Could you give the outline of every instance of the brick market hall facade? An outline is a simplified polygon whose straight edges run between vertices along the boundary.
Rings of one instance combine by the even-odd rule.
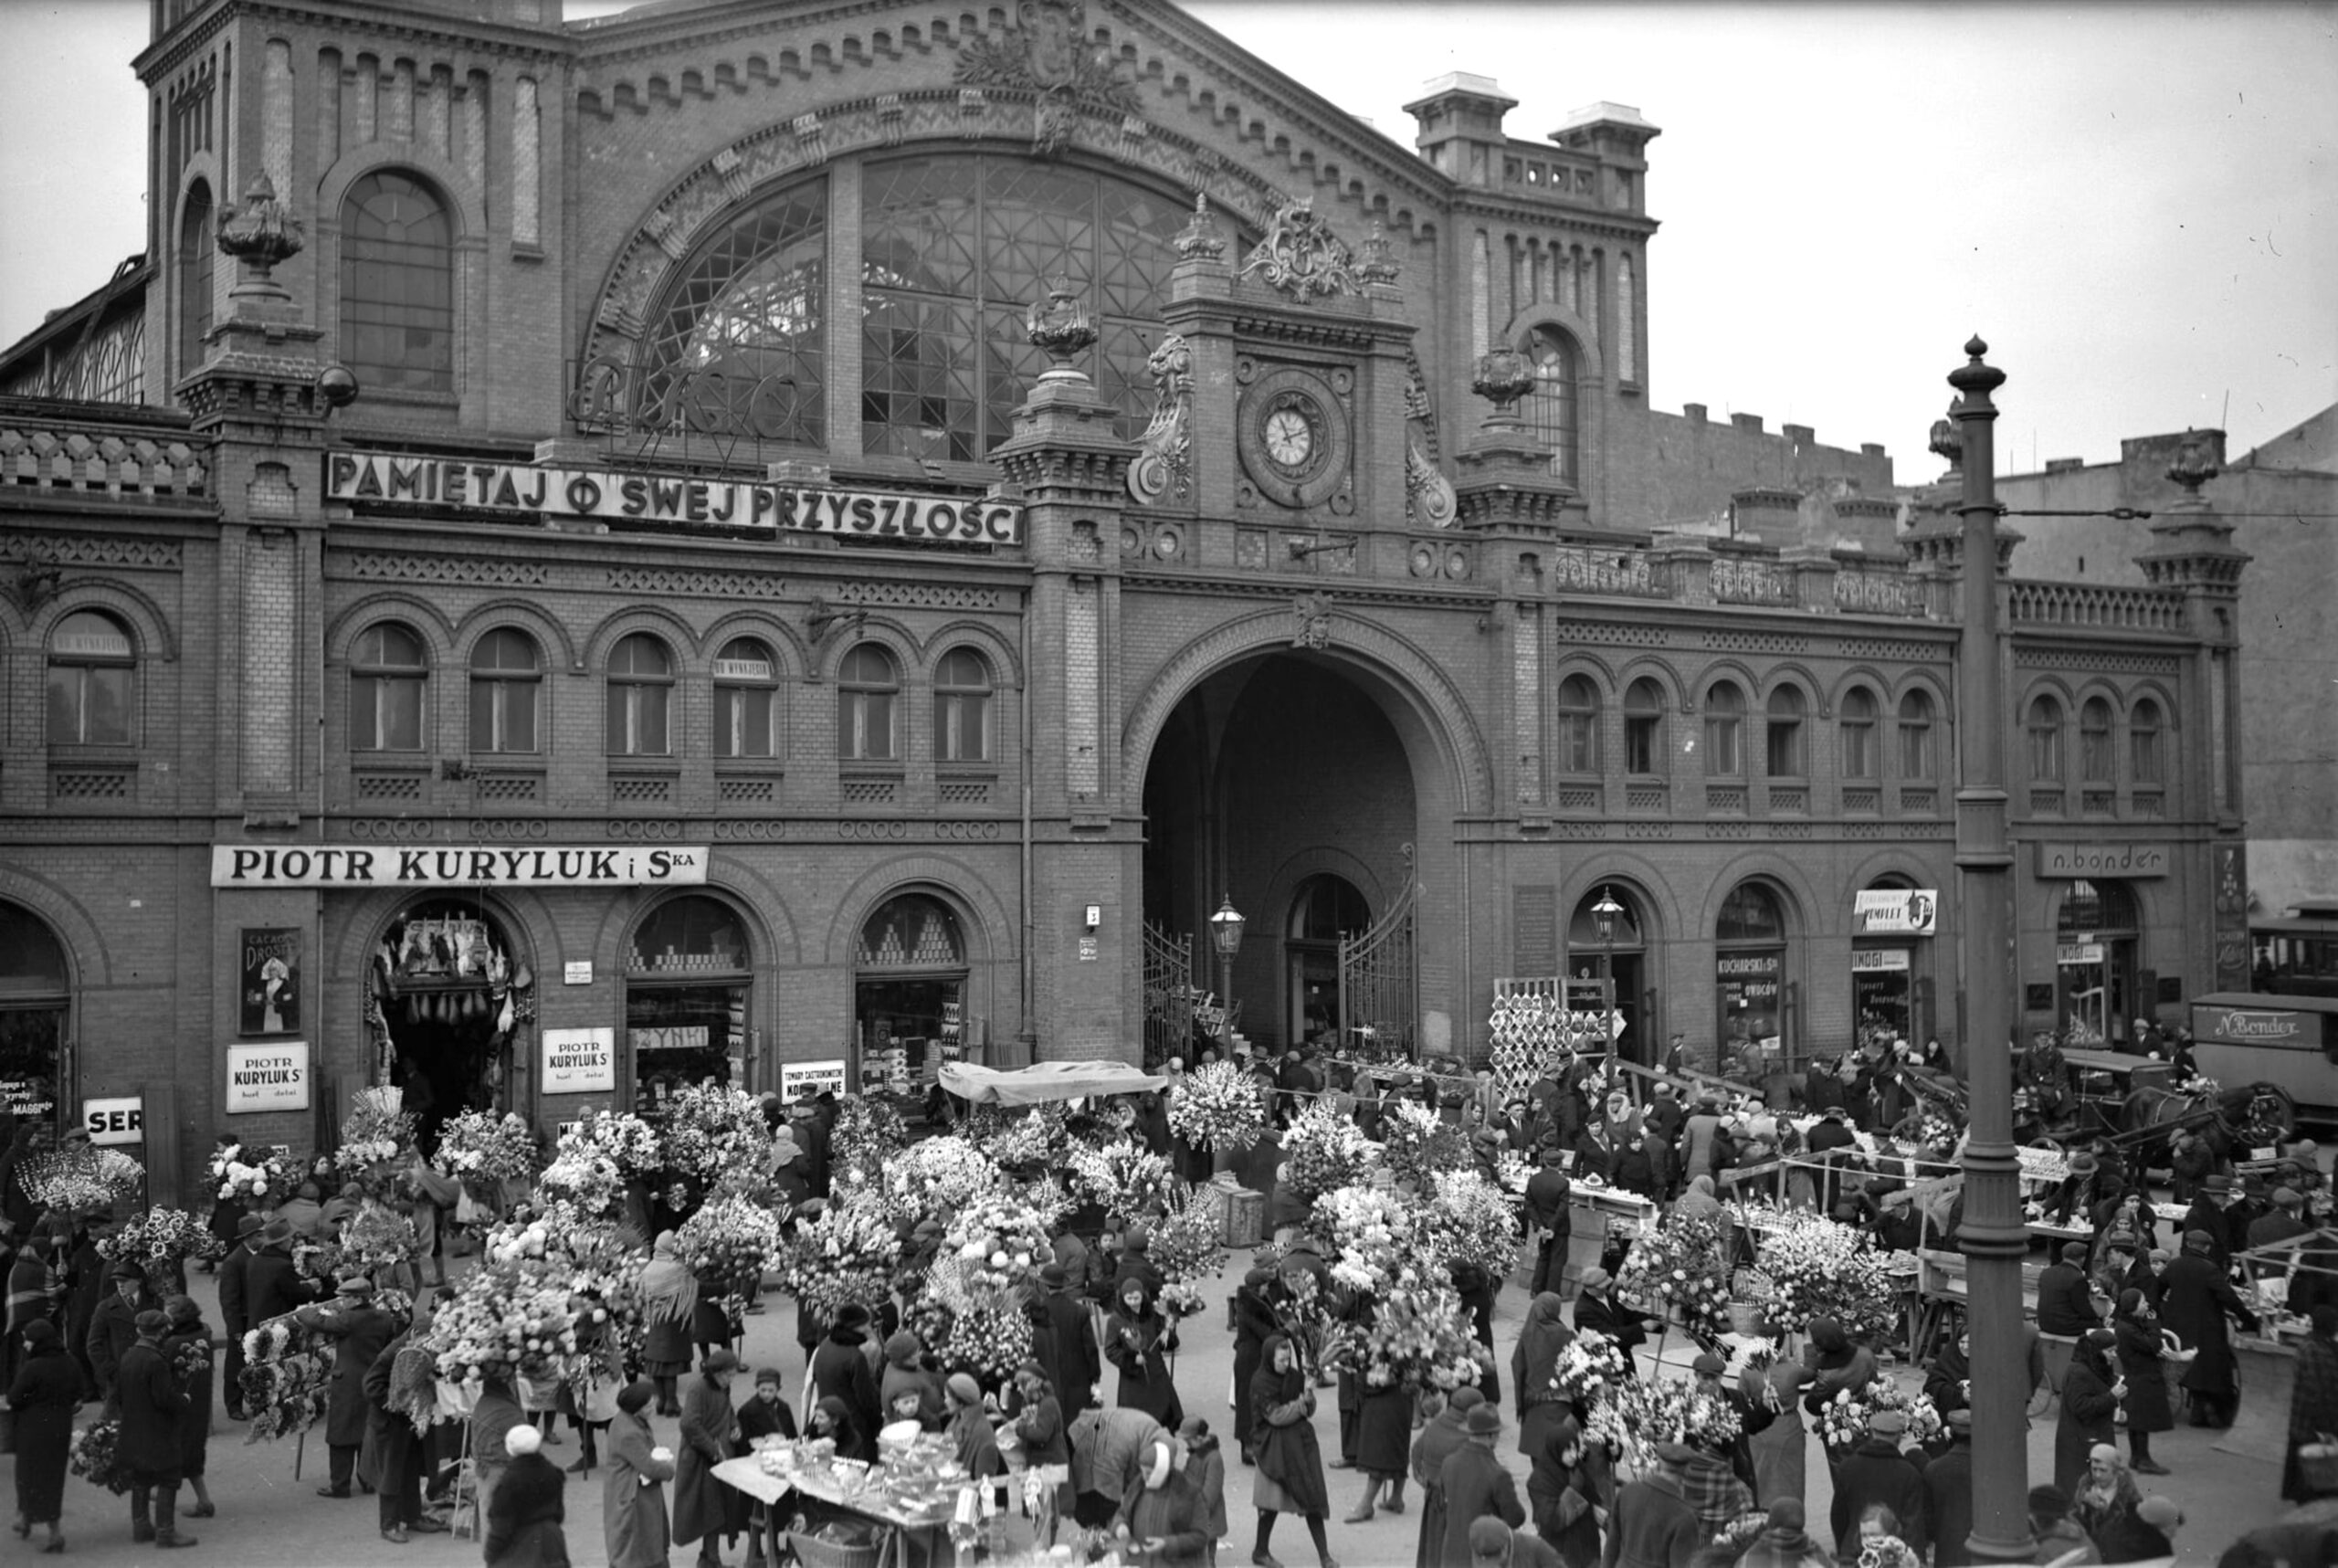
[[[1541,141],[1511,137],[1500,89],[1468,75],[1429,84],[1408,151],[1158,0],[1026,0],[1008,9],[724,0],[563,23],[558,0],[161,0],[138,69],[152,103],[148,249],[0,358],[0,1073],[17,1109],[136,1131],[166,1193],[220,1130],[307,1147],[320,1113],[380,1074],[550,1123],[711,1075],[788,1092],[919,1072],[951,1050],[998,1063],[1164,1050],[1220,984],[1209,917],[1228,902],[1248,922],[1229,974],[1242,1035],[1264,1047],[1321,1038],[1482,1061],[1498,989],[1612,982],[1629,1051],[1681,1033],[1694,1059],[1796,1065],[1872,1032],[1957,1038],[1955,528],[1942,491],[1896,489],[1884,451],[1652,409],[1650,122],[1599,103]],[[2230,531],[2204,510],[2163,514],[2142,588],[2004,583],[2017,884],[2017,1018],[2116,1034],[2218,981],[2218,882],[2239,864]]]

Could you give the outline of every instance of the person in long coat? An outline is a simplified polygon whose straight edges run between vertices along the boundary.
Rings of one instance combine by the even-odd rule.
[[[136,1340],[135,1320],[141,1311],[159,1308],[150,1298],[142,1270],[134,1263],[124,1259],[108,1268],[109,1295],[93,1310],[83,1340],[98,1392],[110,1412],[113,1410],[120,1360]]]
[[[2238,1405],[2238,1364],[2231,1345],[2227,1319],[2238,1320],[2247,1330],[2257,1327],[2257,1317],[2243,1305],[2214,1253],[2213,1238],[2202,1232],[2186,1232],[2183,1255],[2172,1261],[2164,1271],[2160,1309],[2162,1323],[2196,1353],[2181,1381],[2189,1396],[2192,1426],[2230,1426]]]
[[[162,1311],[147,1309],[134,1321],[135,1339],[116,1372],[115,1394],[120,1424],[115,1462],[129,1476],[133,1542],[151,1542],[159,1548],[194,1545],[194,1538],[178,1534],[174,1514],[182,1471],[180,1421],[187,1402],[160,1346],[168,1324]]]
[[[1805,1503],[1806,1456],[1809,1439],[1802,1405],[1803,1391],[1816,1377],[1813,1369],[1798,1360],[1779,1355],[1766,1370],[1741,1379],[1741,1388],[1763,1395],[1776,1407],[1776,1419],[1747,1439],[1754,1468],[1757,1504],[1764,1509],[1783,1498]]]
[[[1606,1268],[1595,1265],[1583,1271],[1574,1311],[1574,1326],[1576,1333],[1599,1332],[1614,1342],[1623,1354],[1627,1376],[1637,1376],[1634,1352],[1647,1340],[1646,1319],[1638,1310],[1622,1306],[1612,1300],[1613,1277]]]
[[[2160,1322],[2139,1288],[2123,1289],[2118,1299],[2112,1322],[2117,1368],[2128,1386],[2124,1399],[2133,1468],[2138,1474],[2163,1475],[2170,1472],[2152,1458],[2149,1442],[2153,1434],[2171,1430],[2174,1424],[2163,1360],[2165,1347]]]
[[[670,1536],[664,1484],[675,1478],[676,1467],[671,1452],[658,1446],[644,1411],[654,1398],[654,1384],[645,1380],[633,1383],[617,1394],[617,1414],[610,1423],[607,1440],[608,1472],[604,1493],[604,1530],[609,1568],[667,1568]]]
[[[0,1349],[0,1381],[11,1382],[24,1354],[23,1330],[33,1321],[49,1320],[54,1305],[51,1296],[47,1238],[37,1234],[27,1238],[9,1267],[6,1277],[5,1349]]]
[[[1470,1524],[1481,1517],[1497,1516],[1514,1530],[1525,1522],[1525,1513],[1513,1480],[1495,1451],[1502,1425],[1498,1410],[1490,1404],[1480,1404],[1469,1411],[1464,1420],[1465,1440],[1441,1467],[1439,1483],[1445,1503],[1445,1524],[1439,1561],[1443,1568],[1473,1568],[1469,1541]]]
[[[1585,1441],[1580,1423],[1569,1405],[1561,1420],[1548,1431],[1529,1478],[1527,1505],[1537,1533],[1556,1550],[1566,1568],[1591,1568],[1602,1559],[1602,1540],[1596,1511],[1612,1506],[1614,1479],[1604,1445]]]
[[[207,1455],[216,1378],[212,1331],[201,1318],[199,1306],[186,1295],[169,1297],[163,1310],[169,1324],[162,1346],[165,1360],[179,1377],[186,1403],[180,1425],[183,1479],[192,1490],[195,1501],[186,1511],[189,1518],[211,1518],[216,1512],[206,1483]]]
[[[317,1300],[320,1286],[300,1278],[290,1253],[296,1232],[280,1215],[266,1225],[245,1275],[247,1296],[247,1330]]]
[[[1553,1382],[1556,1360],[1574,1336],[1564,1321],[1565,1305],[1558,1292],[1546,1290],[1532,1298],[1511,1359],[1515,1405],[1520,1423],[1519,1450],[1532,1458],[1545,1450],[1547,1438],[1572,1412]]]
[[[87,1351],[88,1333],[94,1315],[102,1300],[114,1289],[109,1278],[111,1265],[99,1255],[95,1247],[101,1230],[111,1230],[111,1226],[83,1229],[68,1251],[67,1280],[68,1292],[65,1327],[65,1341],[68,1354],[84,1373],[84,1388],[95,1397],[98,1384]]]
[[[738,1407],[738,1435],[734,1447],[738,1456],[753,1453],[757,1440],[794,1440],[799,1434],[794,1413],[784,1397],[784,1376],[776,1366],[767,1365],[755,1372],[753,1395]],[[774,1564],[779,1561],[785,1535],[779,1510],[761,1504],[741,1489],[726,1489],[731,1534],[746,1531],[750,1543],[750,1559],[762,1554],[758,1543],[767,1544],[769,1557]]]
[[[226,1347],[221,1378],[223,1401],[230,1419],[245,1419],[240,1377],[244,1367],[242,1337],[255,1324],[251,1314],[250,1273],[266,1224],[258,1215],[247,1214],[238,1221],[239,1234],[217,1267],[216,1283],[220,1313]]]
[[[329,1477],[317,1495],[337,1499],[349,1499],[356,1460],[366,1434],[370,1408],[364,1394],[364,1381],[375,1360],[402,1327],[395,1314],[373,1305],[374,1288],[370,1279],[355,1274],[340,1280],[333,1303],[300,1308],[294,1317],[302,1326],[335,1337],[334,1365],[326,1414],[326,1436],[329,1447]]]
[[[1442,1549],[1447,1511],[1440,1485],[1443,1464],[1467,1439],[1465,1422],[1468,1410],[1484,1403],[1482,1394],[1473,1384],[1453,1390],[1441,1407],[1431,1413],[1412,1447],[1411,1470],[1423,1493],[1415,1568],[1434,1568]]]
[[[871,1436],[883,1421],[879,1384],[866,1351],[871,1321],[868,1309],[856,1302],[846,1304],[837,1313],[810,1362],[811,1402],[815,1409],[825,1400],[836,1399],[845,1406],[857,1435]]]
[[[423,1327],[418,1323],[388,1342],[367,1369],[363,1384],[368,1408],[369,1439],[377,1475],[377,1520],[384,1538],[398,1544],[410,1540],[410,1531],[435,1532],[440,1526],[427,1521],[422,1506],[424,1440],[407,1410],[400,1407],[400,1394],[410,1380],[431,1371],[428,1353],[416,1343]]]
[[[1933,1546],[1934,1568],[1964,1568],[1973,1561],[1968,1545],[1974,1516],[1970,1409],[1959,1407],[1943,1417],[1950,1442],[1949,1449],[1930,1460],[1923,1468],[1925,1514]]]
[[[2087,1476],[2088,1452],[2097,1444],[2115,1441],[2115,1414],[2127,1387],[2110,1364],[2109,1354],[2117,1339],[2111,1330],[2095,1329],[2081,1336],[2065,1376],[2055,1438],[2055,1485],[2071,1496]]]
[[[6,1394],[14,1422],[16,1510],[16,1534],[27,1538],[34,1524],[47,1526],[45,1552],[62,1552],[61,1505],[72,1433],[72,1417],[82,1393],[81,1373],[67,1353],[54,1325],[38,1318],[17,1332],[25,1349]]]
[[[1071,1513],[1077,1502],[1069,1477],[1070,1452],[1068,1426],[1059,1401],[1048,1384],[1046,1370],[1037,1360],[1027,1360],[1017,1368],[1013,1377],[1017,1404],[1010,1424],[1024,1465],[1040,1475],[1043,1482],[1049,1474],[1056,1476],[1047,1509],[1035,1518],[1035,1531],[1044,1520],[1043,1544],[1052,1548],[1059,1519]]]
[[[1041,1304],[1053,1331],[1049,1354],[1041,1358],[1050,1388],[1061,1407],[1066,1423],[1097,1403],[1096,1387],[1102,1371],[1093,1310],[1078,1292],[1073,1272],[1065,1265],[1048,1264],[1040,1271],[1048,1291]],[[1240,1351],[1237,1340],[1237,1376]]]
[[[656,1237],[651,1262],[644,1268],[640,1286],[646,1331],[643,1352],[644,1365],[658,1394],[658,1415],[677,1416],[680,1411],[678,1389],[680,1377],[688,1371],[690,1356],[690,1328],[697,1298],[696,1278],[679,1258],[675,1234],[668,1230]]]
[[[505,1433],[503,1474],[487,1503],[483,1557],[488,1568],[570,1568],[564,1532],[565,1474],[541,1453],[542,1433],[536,1426],[521,1422]]]
[[[1232,1384],[1235,1434],[1241,1461],[1251,1463],[1255,1437],[1250,1428],[1247,1392],[1259,1366],[1266,1341],[1276,1331],[1272,1275],[1264,1268],[1249,1269],[1234,1295],[1235,1339]]]
[[[1311,1422],[1317,1400],[1293,1345],[1285,1335],[1269,1340],[1250,1392],[1253,1430],[1257,1433],[1254,1501],[1259,1516],[1253,1562],[1271,1564],[1270,1538],[1277,1516],[1283,1511],[1301,1514],[1325,1568],[1333,1568],[1323,1525],[1330,1508],[1320,1448]]]
[[[1143,1275],[1132,1275],[1122,1279],[1115,1290],[1116,1310],[1108,1321],[1105,1335],[1105,1355],[1120,1371],[1117,1405],[1143,1411],[1172,1431],[1183,1421],[1184,1410],[1166,1356],[1178,1345],[1174,1323],[1158,1306],[1153,1286]]]
[[[1141,1457],[1141,1478],[1122,1495],[1120,1517],[1128,1535],[1121,1549],[1131,1560],[1148,1568],[1207,1568],[1213,1539],[1202,1525],[1203,1501],[1194,1482],[1175,1464],[1175,1444],[1164,1434],[1147,1444]]]
[[[2316,1304],[2310,1312],[2310,1334],[2299,1346],[2280,1494],[2285,1500],[2301,1503],[2333,1494],[2316,1489],[2305,1479],[2299,1449],[2326,1434],[2338,1433],[2338,1305]]]
[[[714,1468],[732,1457],[739,1425],[730,1397],[730,1385],[738,1365],[730,1350],[719,1348],[709,1352],[702,1364],[700,1377],[690,1384],[683,1396],[673,1508],[673,1542],[679,1546],[700,1541],[700,1562],[709,1564],[720,1564],[719,1539],[725,1528],[724,1486],[712,1474]]]
[[[1356,1467],[1364,1478],[1364,1491],[1355,1512],[1344,1521],[1352,1524],[1370,1521],[1376,1505],[1396,1514],[1405,1511],[1404,1489],[1409,1459],[1413,1395],[1401,1383],[1376,1385],[1360,1376],[1357,1418]]]

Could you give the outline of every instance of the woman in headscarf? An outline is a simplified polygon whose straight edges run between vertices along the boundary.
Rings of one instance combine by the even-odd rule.
[[[1465,1416],[1469,1409],[1484,1402],[1482,1394],[1473,1385],[1466,1385],[1445,1396],[1441,1407],[1434,1404],[1436,1394],[1426,1395],[1423,1413],[1428,1417],[1413,1445],[1411,1462],[1412,1474],[1423,1491],[1422,1516],[1416,1554],[1416,1568],[1436,1568],[1446,1530],[1446,1508],[1440,1482],[1443,1464],[1466,1440]]]
[[[210,1330],[202,1320],[198,1304],[182,1293],[168,1297],[163,1307],[169,1323],[161,1349],[187,1401],[178,1418],[183,1480],[191,1488],[195,1501],[185,1511],[188,1518],[212,1518],[216,1511],[207,1489],[206,1462],[216,1380]]]
[[[2143,1499],[2133,1474],[2112,1444],[2097,1444],[2089,1452],[2086,1473],[2073,1499],[2076,1516],[2105,1563],[2135,1563],[2161,1554],[2154,1550],[2164,1540],[2138,1516]]]
[[[2128,1387],[2110,1364],[2109,1354],[2117,1339],[2112,1331],[2096,1327],[2081,1335],[2064,1379],[2055,1441],[2055,1486],[2072,1496],[2087,1477],[2089,1453],[2095,1446],[2115,1443],[2115,1414]]]
[[[1276,1316],[1271,1292],[1273,1277],[1265,1268],[1250,1268],[1234,1296],[1235,1343],[1232,1389],[1235,1434],[1243,1464],[1252,1462],[1253,1436],[1248,1418],[1247,1391],[1259,1366],[1266,1341],[1276,1330]]]
[[[1155,1302],[1153,1284],[1144,1275],[1124,1277],[1115,1290],[1116,1310],[1108,1322],[1104,1346],[1106,1358],[1121,1371],[1117,1405],[1143,1411],[1173,1432],[1185,1415],[1165,1355],[1177,1347],[1174,1325]]]
[[[1253,1496],[1259,1517],[1253,1560],[1261,1568],[1280,1568],[1269,1549],[1276,1517],[1286,1510],[1302,1515],[1324,1568],[1337,1568],[1328,1548],[1324,1526],[1329,1506],[1320,1449],[1311,1422],[1316,1405],[1315,1394],[1289,1337],[1278,1334],[1266,1344],[1262,1366],[1252,1381],[1250,1402],[1258,1447]]]
[[[488,1505],[483,1555],[488,1568],[566,1568],[570,1561],[563,1534],[565,1475],[541,1454],[542,1435],[538,1428],[522,1423],[510,1429],[503,1443],[510,1462]]]
[[[1011,1427],[1025,1465],[1034,1471],[1041,1484],[1053,1487],[1041,1513],[1034,1518],[1035,1530],[1040,1530],[1045,1546],[1052,1548],[1060,1518],[1069,1515],[1078,1500],[1070,1479],[1069,1435],[1061,1406],[1039,1362],[1027,1359],[1013,1375],[1019,1404]]]
[[[1723,1208],[1716,1195],[1713,1177],[1709,1174],[1699,1174],[1690,1181],[1688,1188],[1675,1203],[1673,1214],[1676,1219],[1707,1219],[1718,1221]]]
[[[0,1357],[0,1383],[10,1382],[24,1355],[23,1330],[33,1321],[49,1320],[51,1306],[47,1238],[37,1233],[28,1237],[7,1271],[5,1299],[5,1347]]]
[[[72,1432],[72,1417],[81,1394],[81,1373],[66,1353],[56,1329],[45,1319],[36,1319],[10,1335],[23,1342],[23,1353],[6,1392],[14,1423],[16,1514],[14,1528],[18,1538],[28,1538],[34,1524],[47,1525],[43,1552],[62,1552],[61,1503]]]
[[[723,1495],[729,1489],[713,1476],[714,1468],[733,1457],[739,1420],[731,1401],[730,1384],[737,1370],[737,1359],[727,1348],[718,1348],[706,1354],[700,1377],[687,1389],[681,1419],[672,1520],[672,1537],[678,1546],[700,1542],[700,1563],[720,1568],[720,1539],[729,1527]]]
[[[1344,1521],[1350,1523],[1370,1522],[1375,1505],[1400,1515],[1406,1509],[1403,1497],[1411,1436],[1412,1394],[1402,1383],[1392,1381],[1384,1386],[1374,1384],[1367,1374],[1358,1373],[1359,1392],[1356,1419],[1356,1468],[1364,1475],[1364,1491],[1355,1512]]]
[[[1570,1413],[1564,1397],[1553,1384],[1556,1359],[1574,1336],[1564,1321],[1564,1302],[1556,1291],[1544,1291],[1532,1299],[1511,1362],[1520,1425],[1519,1450],[1532,1458],[1542,1452],[1547,1437]]]
[[[1836,1319],[1818,1318],[1810,1321],[1805,1359],[1813,1374],[1804,1399],[1805,1408],[1814,1415],[1839,1392],[1849,1390],[1855,1396],[1878,1376],[1878,1363],[1873,1352],[1850,1339]],[[1839,1453],[1829,1450],[1829,1461],[1840,1458]]]
[[[1006,1467],[983,1400],[983,1393],[976,1380],[967,1373],[955,1373],[944,1384],[948,1415],[945,1431],[953,1442],[955,1459],[967,1476],[979,1482],[1005,1475]]]
[[[609,1424],[607,1444],[608,1470],[604,1497],[605,1542],[610,1568],[668,1568],[670,1536],[664,1485],[676,1475],[672,1452],[657,1443],[644,1411],[654,1396],[654,1384],[643,1379],[628,1385],[616,1396],[616,1414]]]
[[[811,1436],[833,1442],[837,1458],[874,1462],[877,1457],[873,1435],[861,1430],[848,1403],[839,1396],[830,1395],[818,1399],[809,1419]]]
[[[1194,1484],[1175,1464],[1175,1443],[1164,1433],[1148,1441],[1141,1457],[1142,1475],[1121,1500],[1121,1517],[1130,1544],[1146,1568],[1206,1568],[1210,1562],[1211,1537],[1201,1524],[1202,1504]]]
[[[657,1236],[651,1261],[643,1270],[641,1284],[646,1335],[643,1351],[644,1371],[652,1378],[658,1395],[657,1415],[679,1417],[680,1411],[678,1385],[680,1376],[688,1371],[691,1358],[690,1331],[697,1297],[696,1280],[689,1268],[679,1260],[677,1238],[670,1229]]]
[[[2164,1366],[2164,1342],[2158,1320],[2140,1288],[2122,1289],[2118,1297],[2112,1323],[2117,1367],[2128,1385],[2124,1400],[2133,1472],[2164,1476],[2168,1469],[2153,1459],[2149,1447],[2152,1434],[2173,1430],[2172,1408]]]
[[[2313,1488],[2305,1477],[2300,1458],[2301,1447],[2321,1440],[2319,1434],[2338,1432],[2338,1306],[2323,1303],[2311,1308],[2309,1335],[2299,1345],[2280,1496],[2287,1501],[2304,1502],[2327,1494]]]
[[[1753,1462],[1757,1505],[1764,1508],[1785,1497],[1800,1505],[1804,1503],[1807,1440],[1801,1395],[1815,1375],[1811,1368],[1796,1359],[1775,1355],[1765,1372],[1754,1368],[1740,1376],[1739,1389],[1749,1400],[1759,1399],[1775,1409],[1775,1418],[1746,1439]]]
[[[1530,1516],[1542,1538],[1558,1552],[1567,1568],[1592,1568],[1602,1562],[1602,1538],[1596,1510],[1613,1508],[1615,1481],[1604,1444],[1587,1440],[1571,1406],[1562,1405],[1563,1416],[1542,1439],[1543,1446],[1532,1457],[1528,1489]]]

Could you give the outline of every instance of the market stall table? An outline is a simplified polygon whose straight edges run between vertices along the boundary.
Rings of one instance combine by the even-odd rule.
[[[771,1508],[792,1493],[869,1526],[877,1542],[876,1568],[911,1568],[913,1562],[937,1562],[939,1542],[929,1543],[913,1557],[909,1538],[936,1534],[948,1527],[955,1510],[946,1505],[912,1510],[891,1498],[882,1488],[883,1466],[867,1467],[865,1481],[857,1486],[848,1482],[848,1468],[831,1468],[824,1462],[798,1464],[792,1446],[782,1443],[716,1465],[714,1477]],[[949,1485],[963,1487],[974,1485],[961,1477]]]

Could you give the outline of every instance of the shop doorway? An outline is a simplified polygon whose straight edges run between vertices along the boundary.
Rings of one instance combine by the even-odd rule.
[[[511,1046],[518,1003],[513,982],[521,963],[502,925],[479,900],[444,896],[422,900],[394,915],[384,934],[376,968],[376,991],[394,1084],[404,1089],[404,1108],[416,1116],[418,1140],[425,1153],[435,1150],[438,1129],[447,1120],[469,1109],[500,1113],[511,1109]]]
[[[746,1065],[753,1058],[748,1023],[753,966],[744,922],[737,911],[718,898],[694,894],[671,899],[654,906],[637,925],[628,950],[626,1002],[628,1103],[639,1113],[654,1119],[679,1088],[707,1083],[745,1086]]]
[[[64,948],[42,920],[16,905],[0,902],[0,1094],[18,1123],[60,1128],[68,1110],[69,977]]]
[[[1615,1047],[1623,1058],[1647,1066],[1653,1063],[1659,1044],[1653,1032],[1658,1026],[1651,1011],[1653,993],[1648,984],[1643,903],[1636,891],[1624,883],[1609,881],[1584,894],[1571,917],[1567,936],[1567,967],[1571,994],[1597,991],[1604,958],[1612,984],[1612,1004],[1621,1019]],[[1622,911],[1612,919],[1609,940],[1603,942],[1595,909],[1604,897],[1611,897]]]
[[[1733,889],[1723,903],[1716,925],[1717,1034],[1720,1071],[1734,1081],[1751,1086],[1763,1084],[1773,1072],[1791,1070],[1784,1051],[1783,1005],[1786,928],[1783,907],[1775,890],[1762,882],[1748,880]]]
[[[1285,956],[1288,1038],[1332,1049],[1347,1037],[1342,1015],[1339,963],[1341,937],[1358,935],[1369,930],[1373,921],[1365,897],[1343,877],[1324,872],[1304,879],[1295,892],[1285,925]]]
[[[967,968],[964,938],[955,914],[938,899],[923,894],[902,894],[884,903],[864,922],[856,954],[854,1031],[862,1085],[900,1094],[920,1093],[935,1086],[942,1062],[962,1059],[966,1041],[965,1001]]]
[[[2140,920],[2135,897],[2125,882],[2073,879],[2058,912],[2056,945],[2059,1015],[2067,1045],[2109,1048],[2124,1041],[2135,1006]]]

